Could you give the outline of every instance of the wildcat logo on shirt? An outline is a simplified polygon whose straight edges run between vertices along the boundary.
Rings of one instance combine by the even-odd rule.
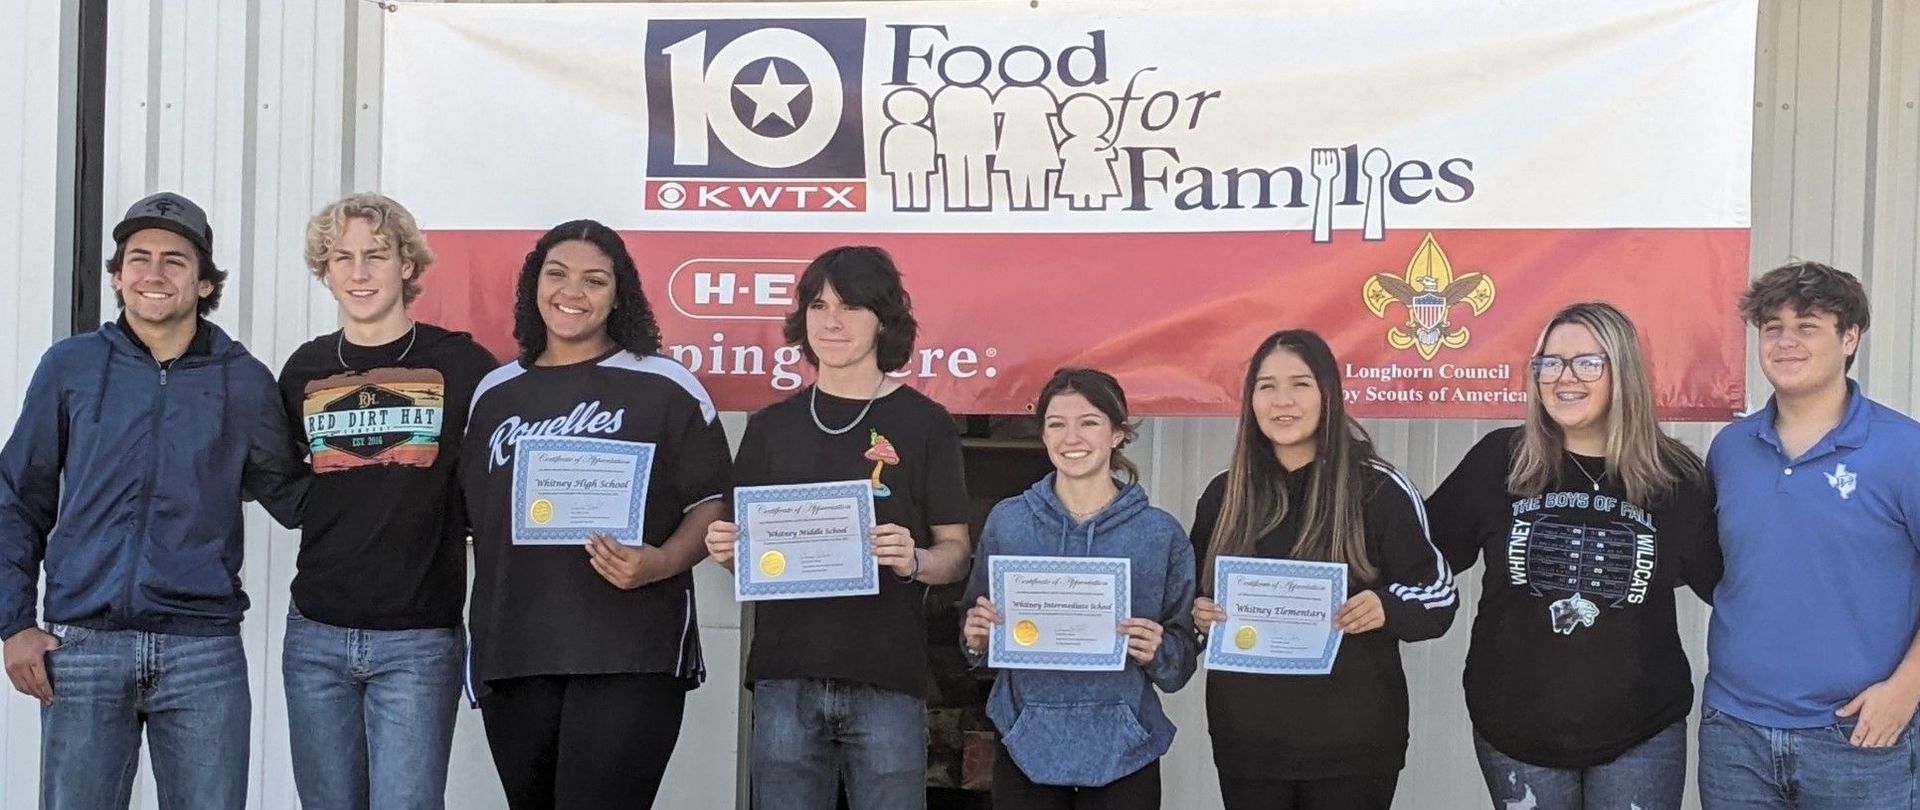
[[[1833,472],[1825,474],[1827,481],[1839,494],[1843,500],[1848,500],[1855,489],[1857,484],[1857,474],[1849,470],[1844,463],[1839,463]]]
[[[489,439],[490,445],[489,470],[506,465],[511,459],[512,449],[519,439],[529,436],[575,435],[590,434],[615,435],[620,431],[624,422],[625,408],[604,412],[599,400],[578,404],[566,415],[529,423],[518,415],[507,416],[495,429]]]
[[[307,384],[303,400],[302,419],[314,472],[321,475],[374,466],[429,467],[437,460],[444,406],[444,378],[437,370],[420,368],[384,368],[317,379]]]

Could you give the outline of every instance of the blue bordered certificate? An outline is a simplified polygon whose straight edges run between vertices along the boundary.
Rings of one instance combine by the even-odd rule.
[[[735,521],[739,527],[734,570],[735,598],[740,601],[796,599],[877,594],[879,589],[878,562],[872,553],[870,534],[875,524],[872,483],[865,480],[736,488],[734,492]]]
[[[994,668],[1096,671],[1122,670],[1126,664],[1126,638],[1118,628],[1131,612],[1130,587],[1131,560],[1124,558],[1096,558],[992,555],[989,559],[989,596],[1002,620],[990,632],[987,663]]]
[[[605,532],[624,545],[634,546],[642,544],[645,508],[655,447],[650,443],[558,436],[530,436],[519,439],[514,445],[513,509],[513,542],[517,545],[583,545],[591,532]]]
[[[1333,616],[1346,599],[1347,565],[1338,563],[1223,556],[1215,559],[1215,601],[1226,614],[1225,621],[1214,625],[1209,634],[1206,662],[1207,669],[1260,674],[1330,674],[1344,634],[1333,628]]]

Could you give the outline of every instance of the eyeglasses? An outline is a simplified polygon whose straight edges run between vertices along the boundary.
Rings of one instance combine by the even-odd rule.
[[[1567,359],[1556,355],[1539,355],[1531,358],[1530,367],[1535,379],[1542,383],[1553,383],[1559,381],[1570,368],[1574,381],[1591,382],[1599,379],[1605,374],[1609,360],[1605,354],[1582,354]]]

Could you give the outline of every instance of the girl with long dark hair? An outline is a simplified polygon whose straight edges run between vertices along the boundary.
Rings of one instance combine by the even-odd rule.
[[[1408,480],[1378,456],[1366,432],[1346,414],[1337,363],[1327,344],[1312,331],[1287,330],[1269,336],[1252,355],[1245,377],[1235,449],[1229,468],[1209,483],[1196,508],[1192,538],[1201,567],[1201,593],[1213,593],[1213,562],[1223,555],[1339,562],[1348,565],[1350,597],[1334,615],[1334,627],[1346,634],[1331,672],[1325,675],[1258,675],[1209,671],[1206,690],[1210,734],[1226,810],[1386,810],[1391,806],[1408,741],[1408,702],[1398,643],[1439,637],[1450,625],[1458,602],[1449,571],[1428,539],[1420,496]],[[1195,625],[1205,631],[1227,616],[1210,598],[1200,597],[1192,609]]]

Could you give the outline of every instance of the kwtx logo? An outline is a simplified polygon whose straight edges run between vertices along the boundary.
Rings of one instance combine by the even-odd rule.
[[[1833,472],[1825,474],[1827,481],[1840,495],[1843,500],[1849,499],[1857,484],[1857,474],[1849,470],[1844,463],[1838,463]]]
[[[648,29],[645,62],[650,132],[647,156],[647,199],[650,208],[692,210],[852,211],[865,210],[865,152],[860,85],[866,21],[845,19],[795,19],[791,20],[657,20]]]
[[[1411,259],[1403,276],[1382,272],[1369,277],[1363,287],[1363,302],[1376,317],[1385,318],[1388,305],[1397,301],[1406,308],[1408,320],[1387,330],[1387,342],[1395,349],[1415,348],[1424,360],[1432,360],[1442,347],[1458,349],[1465,346],[1471,337],[1467,326],[1451,324],[1451,313],[1456,305],[1466,303],[1475,316],[1484,314],[1496,298],[1493,279],[1477,271],[1454,277],[1448,258],[1432,234],[1427,234]]]

